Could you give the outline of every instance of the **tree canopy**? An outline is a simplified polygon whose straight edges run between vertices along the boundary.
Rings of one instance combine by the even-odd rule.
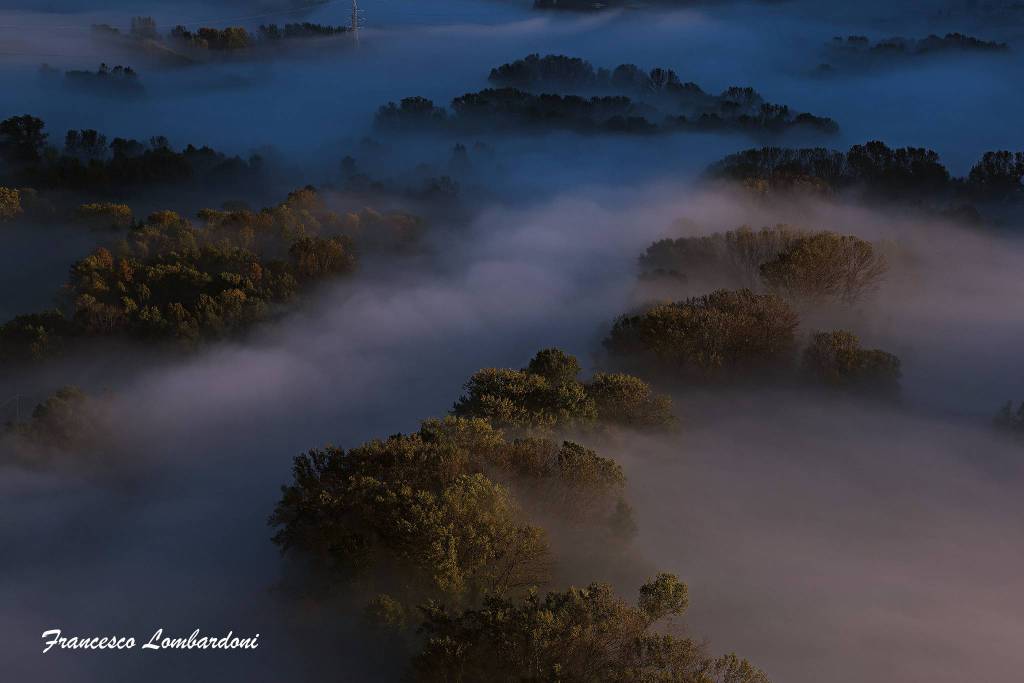
[[[466,393],[455,403],[453,415],[484,418],[499,427],[523,431],[548,431],[556,429],[586,430],[601,426],[615,426],[644,429],[663,429],[675,426],[670,397],[653,393],[647,382],[629,375],[598,373],[588,383],[577,380],[581,368],[577,359],[557,349],[546,349],[537,353],[526,368],[521,370],[488,368],[475,372],[465,385]]]
[[[312,560],[332,580],[372,595],[384,592],[407,609],[430,599],[453,605],[478,605],[485,595],[508,595],[545,582],[550,561],[545,532],[527,520],[543,512],[584,524],[605,524],[613,534],[622,522],[625,479],[621,466],[578,444],[533,438],[510,440],[484,420],[451,417],[425,421],[419,432],[372,441],[347,451],[332,447],[309,452],[294,459],[293,483],[285,488],[270,523],[278,529],[273,539],[285,553]]]
[[[110,248],[100,247],[73,265],[63,292],[65,306],[52,312],[17,317],[0,327],[0,361],[39,360],[69,347],[76,340],[91,337],[114,337],[169,341],[183,348],[192,348],[200,342],[235,335],[271,315],[273,311],[317,283],[353,273],[357,263],[355,242],[367,234],[366,242],[406,248],[418,237],[420,219],[401,212],[383,214],[369,210],[356,214],[337,214],[314,188],[304,188],[291,193],[283,203],[257,212],[201,210],[200,226],[172,211],[155,212],[138,224],[133,223],[122,241]],[[122,226],[131,219],[131,210],[123,205],[96,203],[80,206],[79,215],[92,224]]]
[[[673,303],[657,304],[639,313],[619,317],[604,341],[604,346],[616,361],[666,372],[674,379],[701,381],[731,381],[772,374],[790,367],[795,353],[798,316],[780,297],[772,294],[756,294],[748,289],[734,291],[718,290],[710,294]]]
[[[851,332],[840,330],[815,334],[803,354],[802,369],[811,380],[829,387],[858,392],[893,396],[899,394],[899,381],[901,374],[900,360],[892,354],[878,349],[862,349],[857,337]]]
[[[615,596],[610,585],[598,583],[539,596],[536,592],[519,602],[499,597],[489,597],[481,608],[455,612],[436,607],[426,608],[421,633],[426,642],[413,661],[413,679],[425,683],[487,681],[507,683],[531,682],[590,683],[659,683],[673,681],[692,683],[769,683],[765,673],[733,654],[715,658],[707,655],[701,643],[657,630],[658,623],[683,615],[688,603],[687,586],[670,574],[661,574],[641,588],[637,605],[631,605]]]
[[[760,273],[767,287],[790,301],[800,303],[820,303],[828,300],[852,304],[876,289],[888,268],[885,257],[869,242],[852,235],[839,235],[828,231],[797,237],[780,253],[760,266]]]

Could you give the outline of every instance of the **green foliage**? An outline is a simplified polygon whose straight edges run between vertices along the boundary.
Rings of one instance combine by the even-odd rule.
[[[0,186],[0,221],[10,220],[20,215],[23,211],[21,201],[21,195],[19,190]]]
[[[451,113],[424,97],[408,97],[396,104],[391,102],[377,110],[376,125],[391,129],[444,129],[463,132],[497,128],[566,129],[589,133],[604,132],[648,134],[681,130],[706,131],[733,130],[781,132],[793,128],[812,129],[822,133],[835,133],[839,127],[831,119],[796,112],[785,106],[767,102],[752,88],[730,87],[718,95],[706,93],[694,83],[683,83],[672,69],[656,68],[647,71],[630,64],[621,64],[613,69],[596,68],[582,60],[561,55],[532,56],[491,69],[489,79],[496,87],[468,93],[451,100]]]
[[[21,315],[0,326],[0,364],[13,364],[40,361],[59,354],[65,347],[65,339],[72,331],[72,326],[58,309],[36,314]]]
[[[837,300],[850,305],[877,288],[888,267],[885,257],[875,249],[871,243],[851,235],[839,235],[827,231],[797,238],[773,260],[763,264],[760,269],[765,284],[773,291],[794,302],[819,303],[828,300]]]
[[[64,292],[70,304],[68,312],[19,317],[0,327],[0,360],[37,360],[62,350],[76,337],[113,336],[168,340],[188,349],[201,341],[235,335],[268,316],[277,306],[287,303],[308,286],[354,272],[357,263],[351,235],[372,224],[384,232],[393,225],[395,234],[410,240],[409,226],[419,226],[419,219],[402,213],[382,214],[367,210],[359,214],[337,215],[312,187],[292,192],[283,203],[257,212],[200,210],[201,227],[172,211],[154,212],[142,223],[132,225],[124,240],[113,248],[99,248],[73,265]],[[129,206],[97,202],[79,207],[79,216],[96,225],[124,225],[132,220]]]
[[[735,291],[719,290],[705,296],[667,304],[658,304],[638,314],[623,316],[616,321],[604,345],[613,358],[631,364],[636,364],[667,373],[673,378],[700,381],[725,381],[742,379],[790,368],[795,349],[795,331],[798,324],[797,314],[779,297],[771,294],[759,295],[744,289]]]
[[[487,368],[474,373],[465,386],[466,394],[458,400],[452,411],[455,415],[485,418],[498,427],[524,430],[529,429],[548,430],[558,428],[589,427],[596,419],[596,408],[581,384],[577,382],[550,383],[544,376],[521,370]]]
[[[503,437],[481,421],[452,420],[427,422],[417,434],[392,436],[385,441],[372,441],[348,452],[332,448],[296,457],[293,484],[285,489],[270,523],[280,528],[273,539],[284,551],[310,558],[342,582],[363,581],[408,606],[430,598],[456,604],[473,604],[489,593],[502,594],[538,584],[546,579],[547,549],[544,531],[525,522],[510,492],[481,473],[485,466],[505,445]]]
[[[179,25],[173,28],[170,34],[173,39],[196,48],[220,51],[226,51],[243,49],[249,47],[253,41],[248,32],[243,27],[228,27],[221,29],[206,27],[199,28],[194,32],[190,31],[183,26]]]
[[[42,155],[47,136],[44,130],[46,124],[41,120],[28,114],[24,115],[11,117],[0,122],[0,158],[13,165],[29,164],[39,161]]]
[[[590,429],[600,425],[613,425],[634,428],[666,428],[675,424],[670,397],[654,394],[646,383],[637,378],[626,375],[596,375],[590,383],[577,381],[581,366],[576,358],[558,349],[546,349],[537,353],[524,370],[487,368],[474,373],[465,386],[466,393],[457,401],[452,411],[454,415],[483,418],[498,427],[521,431],[548,431],[556,429]]]
[[[406,609],[429,599],[460,605],[479,604],[485,595],[515,593],[546,581],[549,560],[544,530],[527,523],[524,511],[547,514],[574,524],[597,526],[625,536],[633,529],[629,508],[623,499],[626,480],[620,465],[578,444],[531,438],[510,440],[484,420],[452,417],[425,421],[418,433],[371,441],[347,451],[331,447],[296,457],[293,484],[285,488],[270,523],[278,529],[273,539],[285,553],[308,559],[341,585],[387,595]],[[388,612],[394,618],[393,608],[380,604],[372,610]]]
[[[329,37],[343,34],[350,31],[350,27],[318,24],[307,22],[289,23],[280,28],[276,24],[260,25],[258,29],[258,34],[261,41],[273,41],[297,39]]]
[[[132,225],[134,218],[132,210],[128,205],[106,202],[90,203],[80,205],[76,211],[76,216],[94,229],[126,229]]]
[[[586,386],[588,396],[594,401],[598,421],[605,424],[612,424],[636,429],[643,428],[666,428],[675,426],[677,421],[672,411],[672,402],[670,396],[654,393],[649,384],[634,376],[618,373],[597,373]]]
[[[620,92],[634,92],[632,85],[619,90],[620,83],[610,84],[615,94],[587,96],[547,92],[537,93],[510,87],[492,88],[464,94],[451,101],[451,113],[424,97],[410,97],[379,107],[375,119],[375,126],[388,130],[450,131],[468,133],[484,129],[565,129],[585,133],[609,132],[643,134],[666,133],[679,130],[708,131],[736,130],[780,132],[792,128],[812,128],[824,133],[835,133],[839,128],[833,120],[805,113],[795,114],[788,107],[765,102],[751,89],[732,88],[718,96],[706,96],[698,91],[704,105],[685,107],[687,115],[679,115],[680,103],[668,101],[666,97],[648,101],[633,98]],[[692,106],[696,93],[688,90],[677,81],[680,96]],[[651,74],[656,78],[666,78],[668,72],[657,70]],[[661,111],[657,104],[669,105]]]
[[[756,231],[746,226],[730,231],[709,235],[660,240],[650,245],[640,259],[640,266],[645,273],[677,274],[707,282],[731,286],[759,287],[761,281],[760,266],[776,257],[806,233],[781,224],[772,228],[764,227]]]
[[[745,150],[728,156],[708,169],[709,177],[744,182],[759,180],[774,188],[814,185],[811,179],[822,182],[831,191],[855,187],[875,195],[890,198],[901,198],[912,195],[930,195],[950,190],[950,176],[936,152],[922,148],[891,148],[879,141],[871,141],[861,145],[854,145],[846,153],[820,148],[794,149],[771,147]]]
[[[651,624],[671,615],[678,615],[683,613],[688,605],[688,590],[686,585],[673,575],[665,573],[661,573],[652,581],[641,587],[638,606]]]
[[[666,275],[718,286],[742,286],[754,289],[765,287],[794,303],[819,303],[836,300],[850,305],[876,288],[887,270],[886,259],[871,243],[853,236],[844,236],[826,231],[813,233],[797,230],[785,225],[754,231],[745,226],[736,230],[710,235],[661,240],[652,244],[640,258],[640,264],[647,279]]]
[[[22,438],[25,442],[34,447],[67,450],[79,447],[86,447],[96,442],[103,431],[99,408],[93,400],[76,387],[68,385],[58,390],[55,394],[36,406],[27,422],[13,422],[7,424],[5,430]]]
[[[289,250],[296,279],[301,283],[312,282],[332,276],[348,273],[355,269],[356,261],[352,251],[351,241],[344,237],[317,238],[303,237],[293,243]]]
[[[680,615],[686,608],[686,587],[673,576],[664,574],[642,588],[639,608],[628,604],[615,596],[610,586],[601,584],[549,593],[542,598],[534,592],[519,603],[507,598],[489,597],[481,608],[455,613],[436,606],[427,608],[421,632],[425,642],[413,665],[413,679],[421,682],[468,683],[487,680],[497,683],[673,683],[769,683],[766,674],[732,654],[717,658],[708,657],[697,642],[652,630],[653,623],[662,617]]]
[[[108,144],[106,136],[93,129],[68,131],[63,149],[46,145],[45,121],[25,114],[0,121],[0,158],[8,163],[13,178],[18,183],[42,189],[73,190],[125,195],[126,189],[149,185],[194,183],[208,189],[213,183],[222,187],[232,184],[249,187],[260,177],[263,162],[257,155],[246,160],[237,157],[229,157],[210,148],[188,145],[180,151],[173,150],[166,138],[158,136],[150,139],[148,145],[136,140],[115,137]],[[104,64],[98,72],[68,72],[69,83],[82,83],[120,92],[141,88],[133,71],[122,67],[110,71]]]
[[[1024,187],[1024,152],[996,151],[985,153],[980,161],[971,168],[967,181],[970,189],[973,194],[982,198],[1004,200],[1019,197]]]
[[[848,331],[833,331],[814,335],[811,343],[803,354],[803,369],[806,376],[827,386],[847,390],[892,395],[898,394],[901,364],[896,356],[878,349],[862,349],[856,336]]]
[[[556,348],[550,348],[539,351],[529,363],[525,371],[542,377],[552,384],[574,383],[581,369],[578,360],[574,357]]]

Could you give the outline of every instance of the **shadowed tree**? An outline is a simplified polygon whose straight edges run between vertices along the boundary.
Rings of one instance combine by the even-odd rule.
[[[534,592],[521,602],[490,597],[481,608],[456,613],[434,605],[425,609],[426,620],[420,630],[425,642],[413,663],[413,679],[425,683],[468,683],[487,680],[497,683],[547,682],[552,683],[769,683],[765,673],[732,654],[716,658],[706,655],[702,644],[655,629],[657,624],[682,615],[688,604],[686,586],[671,574],[662,574],[641,588],[639,604],[635,607],[616,597],[609,585],[596,583],[584,588],[573,588],[541,597]]]
[[[795,331],[798,324],[797,314],[779,297],[771,294],[759,295],[745,289],[735,291],[719,290],[705,296],[668,304],[657,304],[640,313],[618,318],[603,345],[617,361],[663,373],[673,380],[725,381],[746,379],[787,369],[791,366],[795,349]]]
[[[812,380],[832,388],[894,396],[899,393],[899,381],[901,374],[901,363],[895,355],[876,349],[862,349],[856,336],[846,330],[814,334],[810,346],[804,351],[802,365],[805,375]]]
[[[0,157],[12,164],[30,164],[40,161],[47,135],[44,131],[45,124],[41,119],[28,115],[22,115],[9,118],[0,122]]]
[[[577,380],[580,369],[578,359],[558,349],[551,348],[538,352],[524,370],[486,368],[475,373],[465,385],[466,393],[456,402],[452,412],[456,415],[484,418],[496,426],[515,430],[547,432],[556,429],[586,429],[613,425],[634,428],[667,428],[675,425],[670,397],[654,394],[648,384],[633,376],[597,374],[590,383]]]
[[[792,242],[788,249],[760,267],[761,275],[767,287],[789,300],[797,303],[818,304],[831,300],[850,305],[877,289],[888,268],[885,257],[875,249],[871,243],[854,236],[824,232],[798,238]]]

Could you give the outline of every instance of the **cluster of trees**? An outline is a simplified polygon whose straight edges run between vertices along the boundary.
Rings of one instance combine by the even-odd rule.
[[[612,96],[587,98],[573,95],[534,94],[510,88],[500,88],[465,94],[452,100],[452,113],[423,97],[404,98],[398,104],[391,102],[379,109],[375,118],[376,125],[383,129],[416,132],[426,130],[447,130],[463,134],[487,130],[516,128],[565,129],[580,132],[624,132],[647,133],[658,131],[658,126],[643,116],[650,110],[634,103],[627,97]]]
[[[350,27],[320,24],[308,22],[296,22],[280,26],[276,24],[262,25],[253,33],[240,26],[232,26],[223,28],[201,27],[193,31],[183,25],[175,25],[167,35],[167,44],[176,47],[185,47],[220,52],[243,50],[247,48],[279,44],[286,41],[335,36],[350,32]],[[134,17],[127,35],[123,35],[119,29],[106,24],[94,25],[93,29],[97,34],[110,38],[145,42],[151,45],[163,40],[153,17]]]
[[[61,388],[34,408],[28,420],[24,421],[15,420],[5,423],[3,435],[16,439],[19,443],[33,450],[66,450],[93,445],[102,440],[104,432],[101,407],[98,402],[73,385]]]
[[[901,364],[895,356],[879,350],[862,349],[853,333],[841,331],[815,335],[803,353],[801,363],[797,363],[799,316],[782,298],[774,294],[758,294],[746,289],[736,290],[717,290],[707,295],[670,303],[655,304],[640,312],[619,317],[604,341],[604,346],[615,362],[677,381],[692,382],[729,382],[802,376],[831,387],[890,395],[898,391]]]
[[[707,683],[769,683],[766,673],[732,653],[716,658],[707,656],[700,644],[689,638],[682,638],[657,627],[683,615],[688,605],[688,587],[673,575],[661,573],[641,587],[635,606],[616,597],[610,585],[598,583],[540,595],[534,592],[521,602],[493,595],[481,607],[456,613],[437,607],[427,608],[421,631],[426,643],[413,660],[413,680],[429,683],[491,681],[507,683],[526,681],[557,681],[567,683],[658,683],[666,682]]]
[[[479,605],[486,595],[525,595],[529,589],[549,581],[553,561],[547,532],[533,521],[541,512],[601,529],[610,538],[628,536],[634,529],[624,495],[625,477],[619,465],[574,442],[537,438],[511,439],[482,419],[452,417],[425,421],[418,432],[372,441],[347,451],[333,447],[309,451],[295,459],[292,484],[284,489],[270,522],[278,529],[273,540],[284,552],[314,563],[325,588],[354,589],[362,596],[373,596],[365,607],[375,612],[388,605],[391,616],[414,621],[417,606],[433,601],[458,608]]]
[[[843,56],[855,55],[876,57],[917,56],[947,52],[1008,52],[1010,48],[1006,43],[982,40],[971,36],[959,33],[948,33],[942,36],[932,34],[922,39],[910,39],[902,37],[893,37],[873,42],[865,36],[834,37],[829,46],[831,50]]]
[[[287,556],[313,569],[302,581],[307,593],[358,596],[371,623],[403,635],[412,643],[411,679],[422,681],[658,681],[768,683],[765,673],[732,654],[716,658],[708,655],[703,644],[678,636],[673,621],[688,607],[688,588],[673,575],[660,574],[642,587],[635,606],[620,600],[605,583],[540,594],[558,568],[559,552],[541,519],[601,533],[609,541],[626,539],[635,529],[624,495],[625,477],[618,464],[577,443],[536,436],[511,437],[483,418],[454,416],[424,422],[418,432],[371,441],[348,451],[333,447],[308,451],[294,460],[292,484],[286,486],[269,522],[276,530],[273,540]],[[558,351],[539,353],[530,364],[546,378],[574,382],[573,362]]]
[[[752,88],[730,87],[719,95],[708,94],[694,83],[682,83],[673,70],[656,68],[648,72],[628,63],[611,70],[597,69],[583,60],[562,55],[532,56],[491,69],[489,80],[497,86],[453,98],[450,112],[424,97],[411,97],[380,107],[375,120],[380,127],[399,130],[446,129],[462,132],[500,128],[555,128],[586,132],[617,132],[646,133],[682,130],[707,131],[744,131],[752,133],[779,133],[792,127],[801,127],[834,134],[839,128],[831,119],[791,111],[787,106],[768,103]]]
[[[43,120],[27,114],[8,118],[0,122],[0,161],[4,162],[0,172],[0,180],[9,185],[22,185],[30,187],[107,193],[146,185],[194,182],[205,185],[250,183],[259,178],[262,170],[262,159],[256,155],[245,161],[239,157],[229,157],[206,146],[197,148],[191,144],[176,152],[165,137],[152,137],[147,145],[136,140],[117,137],[109,141],[106,136],[93,129],[68,131],[62,149],[47,144],[48,134]]]
[[[788,301],[802,303],[823,303],[827,301],[837,301],[850,305],[875,289],[888,268],[886,259],[871,243],[852,235],[840,235],[829,232],[819,232],[798,237],[773,259],[762,264],[759,268],[762,280],[768,289],[779,294]]]
[[[80,205],[75,212],[77,218],[90,228],[100,230],[106,229],[115,230],[125,230],[134,225],[134,213],[130,206],[125,204],[108,202],[92,202]]]
[[[707,93],[695,83],[682,81],[673,70],[659,67],[646,72],[633,64],[621,64],[613,69],[595,68],[588,61],[563,55],[546,55],[532,54],[524,58],[492,69],[488,80],[497,86],[531,91],[557,89],[563,92],[611,92],[665,108],[671,120],[679,127],[711,128],[731,126],[776,131],[794,125],[813,127],[827,133],[835,132],[839,129],[833,120],[805,113],[793,113],[786,106],[768,103],[752,88],[730,87],[718,95]]]
[[[756,188],[779,190],[820,187],[829,192],[856,189],[886,199],[959,198],[983,201],[1009,201],[1024,198],[1024,153],[1004,151],[987,152],[973,167],[966,178],[953,178],[936,152],[925,148],[890,148],[880,140],[852,146],[846,153],[822,148],[797,149],[772,147],[745,150],[728,156],[711,166],[707,172],[708,177],[741,182]]]
[[[837,36],[826,46],[827,62],[817,66],[817,74],[830,75],[842,69],[858,69],[879,67],[905,60],[940,55],[972,53],[977,54],[1001,54],[1011,51],[1006,43],[987,41],[959,33],[948,33],[943,36],[933,34],[921,39],[910,39],[902,37],[894,37],[872,42],[867,36],[853,35],[844,37]]]
[[[487,419],[494,426],[516,432],[545,432],[553,430],[588,430],[600,425],[639,428],[667,429],[677,425],[670,398],[653,392],[648,384],[639,378],[624,374],[596,373],[589,382],[579,382],[580,364],[576,358],[556,348],[539,351],[523,370],[486,368],[475,373],[465,385],[465,393],[455,405],[452,412],[457,416]]]
[[[77,223],[94,230],[124,230],[134,225],[134,214],[130,206],[126,204],[110,202],[91,202],[70,206],[69,210],[63,210],[47,196],[41,196],[33,188],[12,188],[0,186],[0,222],[14,221],[22,218],[34,225],[58,222],[68,222]]]
[[[855,335],[848,330],[815,333],[803,353],[801,370],[809,380],[828,387],[871,394],[894,396],[899,393],[899,380],[901,373],[900,361],[895,355],[876,349],[864,349]]]
[[[986,200],[1005,200],[1019,198],[1024,190],[1024,152],[992,151],[986,153],[971,169],[965,183],[972,196]]]
[[[343,34],[350,31],[351,27],[326,25],[307,22],[289,23],[279,28],[276,24],[262,25],[258,28],[258,34],[261,40],[272,41],[301,38],[329,37]]]
[[[80,70],[69,70],[65,72],[65,83],[69,87],[94,94],[107,95],[122,97],[126,96],[133,97],[142,95],[145,90],[139,79],[137,72],[129,66],[116,65],[113,68],[102,62],[96,71]]]
[[[871,243],[852,235],[841,235],[827,231],[813,232],[798,230],[785,224],[753,230],[745,226],[735,230],[709,235],[659,240],[650,245],[639,260],[643,279],[671,278],[683,281],[694,279],[705,285],[722,286],[737,286],[774,292],[794,304],[803,305],[836,302],[853,304],[876,289],[888,268],[885,256]]]
[[[52,198],[32,188],[24,187],[12,187],[0,186],[0,222],[23,220],[36,224],[50,222],[60,219],[74,220],[76,216],[61,212]]]
[[[380,214],[372,211],[343,215],[330,211],[316,191],[308,188],[291,193],[284,203],[258,212],[205,210],[198,213],[204,224],[198,227],[172,211],[160,211],[133,227],[114,249],[100,248],[74,264],[63,292],[64,307],[52,311],[20,316],[0,327],[0,360],[25,362],[55,355],[77,340],[93,337],[120,337],[172,340],[187,348],[203,340],[231,335],[268,316],[277,306],[293,299],[301,290],[317,282],[353,272],[357,263],[352,240],[366,231],[373,233],[389,230],[404,238],[419,222],[408,214]],[[115,205],[82,207],[86,213],[116,220],[122,210]]]
[[[938,153],[924,148],[891,148],[878,140],[854,146],[846,153],[822,148],[797,149],[772,147],[745,150],[728,156],[710,167],[707,172],[711,177],[742,181],[762,180],[776,187],[786,187],[799,179],[809,177],[823,183],[832,191],[852,186],[862,187],[873,192],[893,196],[912,194],[929,194],[944,189],[950,181],[949,171],[941,164]]]
[[[451,102],[451,113],[424,97],[403,98],[398,104],[390,102],[378,110],[375,120],[377,126],[385,129],[410,131],[445,130],[465,134],[484,130],[524,128],[570,130],[583,133],[654,133],[686,130],[703,132],[722,131],[737,131],[753,133],[778,133],[794,127],[804,127],[831,134],[839,129],[833,121],[804,113],[795,115],[785,106],[759,103],[748,114],[738,102],[722,100],[716,112],[703,112],[695,116],[666,115],[650,104],[635,101],[625,95],[585,96],[541,93],[537,94],[513,88],[499,88],[464,94]]]
[[[489,81],[499,87],[511,87],[528,90],[556,88],[566,91],[610,90],[622,93],[628,93],[639,98],[654,95],[667,95],[679,98],[699,97],[714,98],[692,82],[683,83],[672,69],[655,68],[647,72],[632,64],[621,64],[613,69],[595,68],[591,63],[580,58],[551,54],[543,56],[533,53],[524,58],[493,68],[489,75]],[[721,96],[736,100],[738,95],[748,96],[756,94],[751,89],[734,88],[727,89]]]
[[[171,41],[197,48],[218,51],[225,51],[249,48],[253,41],[252,37],[246,29],[241,27],[228,27],[221,29],[206,27],[199,28],[195,31],[188,30],[185,26],[178,25],[171,30],[169,36]]]

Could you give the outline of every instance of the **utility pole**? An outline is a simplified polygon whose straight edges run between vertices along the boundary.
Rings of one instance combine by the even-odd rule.
[[[352,0],[351,29],[356,47],[359,45],[359,16],[360,10],[358,9],[357,0]]]

